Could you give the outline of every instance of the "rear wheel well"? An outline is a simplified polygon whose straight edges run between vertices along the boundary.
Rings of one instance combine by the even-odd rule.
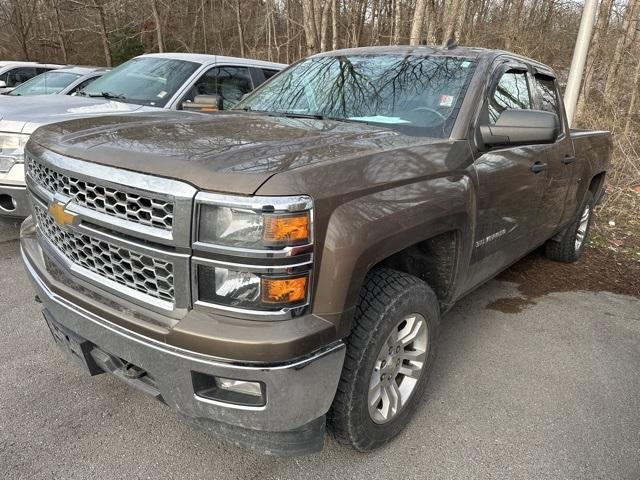
[[[601,191],[604,185],[605,180],[606,172],[600,172],[592,178],[589,186],[589,190],[592,194],[596,202],[600,199],[601,195]]]
[[[386,267],[413,275],[425,281],[435,292],[441,305],[448,303],[451,296],[458,250],[458,240],[459,236],[456,231],[449,231],[412,245],[394,254],[378,263],[375,267]]]

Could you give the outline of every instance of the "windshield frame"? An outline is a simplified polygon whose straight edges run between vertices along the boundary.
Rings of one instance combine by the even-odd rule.
[[[480,58],[471,55],[427,53],[413,52],[355,52],[350,54],[337,55],[333,54],[320,54],[304,58],[292,64],[262,84],[238,103],[232,110],[239,110],[260,115],[307,118],[313,119],[339,121],[349,123],[358,123],[391,129],[407,135],[431,138],[450,138],[461,113],[464,101],[481,63]],[[445,122],[439,127],[430,127],[411,125],[399,123],[377,122],[370,119],[345,118],[319,115],[315,113],[300,113],[280,111],[268,111],[251,109],[248,105],[257,96],[272,82],[285,75],[287,71],[295,68],[305,62],[320,58],[336,58],[341,56],[348,57],[406,57],[444,59],[457,59],[461,61],[470,63],[464,83],[460,88],[450,113]]]
[[[11,90],[7,95],[12,96],[28,96],[51,95],[57,95],[64,91],[71,85],[84,75],[67,71],[54,70],[47,71],[35,76]],[[69,83],[58,90],[50,93],[39,93],[27,95],[21,94],[20,91],[23,87],[28,87],[41,81],[47,76],[51,76],[52,75],[66,75],[74,77]]]

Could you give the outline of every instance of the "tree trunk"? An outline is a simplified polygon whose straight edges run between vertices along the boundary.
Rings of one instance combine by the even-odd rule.
[[[322,10],[321,24],[320,43],[320,51],[323,52],[327,51],[328,31],[329,16],[329,12],[332,6],[333,0],[324,0],[324,4]]]
[[[315,26],[314,13],[314,4],[313,0],[302,0],[303,12],[303,26],[305,34],[308,55],[311,55],[316,52],[316,44],[317,34]]]
[[[245,57],[245,47],[244,34],[240,11],[240,0],[236,0],[235,4],[236,16],[236,23],[239,37],[240,49],[240,53],[241,57]]]
[[[94,7],[98,15],[98,22],[99,34],[101,39],[105,61],[106,67],[112,67],[112,55],[108,37],[108,33],[106,23],[106,18],[104,9],[103,5],[96,0],[94,0]]]
[[[628,3],[623,22],[623,29],[617,41],[616,46],[608,71],[606,78],[604,90],[604,96],[608,99],[612,95],[617,76],[618,71],[627,42],[627,39],[631,37],[631,31],[635,25],[634,16],[636,12],[638,4],[638,0],[632,0]]]
[[[402,0],[394,0],[394,26],[392,40],[391,44],[396,45],[400,44],[401,32],[402,5]]]
[[[67,49],[66,40],[64,36],[64,28],[61,19],[59,4],[58,2],[53,2],[53,9],[55,18],[56,28],[56,35],[58,40],[58,44],[62,54],[64,64],[69,64],[68,50]]]
[[[156,28],[156,38],[158,46],[158,52],[163,54],[164,50],[164,46],[163,29],[161,19],[158,8],[157,0],[152,0],[151,4],[154,21]]]
[[[427,5],[427,0],[416,0],[416,4],[412,21],[410,37],[410,45],[418,45],[421,43],[423,26],[425,18],[425,13]]]
[[[454,37],[457,24],[457,18],[459,14],[461,7],[461,3],[467,0],[455,0],[451,10],[448,15],[443,37],[442,39],[443,43]]]
[[[637,115],[638,106],[640,93],[640,61],[636,61],[636,68],[634,77],[633,87],[633,91],[628,108],[624,132],[625,136],[629,136],[631,132],[631,128],[634,120],[634,116]]]
[[[339,48],[338,39],[339,41],[338,32],[338,20],[337,22],[338,14],[338,10],[339,6],[336,0],[332,0],[332,9],[331,7],[332,13],[332,49],[335,50]]]

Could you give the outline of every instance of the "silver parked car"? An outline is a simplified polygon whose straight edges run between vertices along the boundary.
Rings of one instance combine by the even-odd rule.
[[[245,95],[276,73],[287,65],[256,60],[213,55],[177,53],[143,54],[120,65],[85,87],[74,96],[66,95],[12,96],[0,95],[0,215],[7,216],[26,217],[28,213],[24,173],[24,147],[31,134],[40,126],[83,117],[125,114],[135,112],[180,110],[184,109],[203,111],[231,108]],[[208,100],[215,99],[215,108],[210,108]]]
[[[9,96],[23,96],[46,95],[56,94],[63,95],[71,95],[75,94],[110,70],[104,67],[84,66],[73,66],[50,71],[41,74],[31,79],[20,85],[7,94]]]
[[[0,94],[8,93],[21,84],[36,76],[51,70],[62,68],[64,65],[48,64],[44,64],[36,62],[2,61],[0,64]]]

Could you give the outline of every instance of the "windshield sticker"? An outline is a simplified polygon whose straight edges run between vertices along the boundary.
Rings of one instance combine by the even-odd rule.
[[[162,91],[157,94],[157,97],[161,99],[165,97],[166,96],[168,92],[164,91]]]
[[[460,64],[461,68],[468,68],[471,64],[471,62],[467,61],[465,61]]]
[[[454,96],[450,95],[441,95],[440,100],[440,104],[438,104],[442,107],[452,107],[454,102]]]

